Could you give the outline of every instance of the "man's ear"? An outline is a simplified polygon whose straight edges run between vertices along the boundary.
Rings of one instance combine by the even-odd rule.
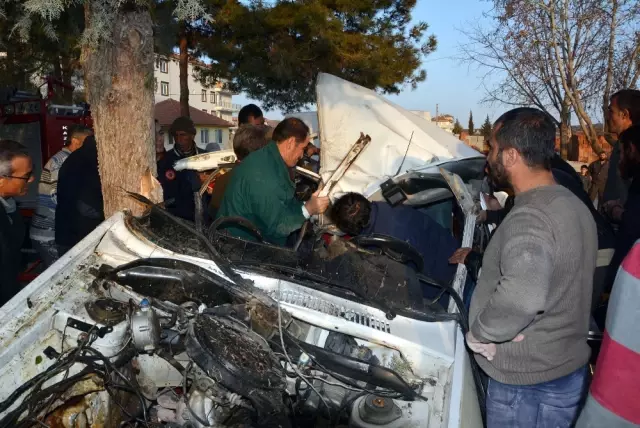
[[[520,157],[519,153],[513,148],[507,148],[502,151],[502,162],[505,168],[509,168],[514,166],[517,162]]]

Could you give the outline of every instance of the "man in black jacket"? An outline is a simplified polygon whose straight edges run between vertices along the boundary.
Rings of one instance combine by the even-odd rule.
[[[621,145],[619,167],[621,179],[630,181],[627,198],[624,204],[610,204],[607,214],[620,224],[616,239],[615,251],[609,267],[606,284],[609,289],[612,285],[621,263],[633,245],[640,237],[640,192],[640,125],[635,125],[621,133],[619,141]]]
[[[17,209],[14,197],[25,195],[28,189],[28,184],[34,181],[32,173],[32,162],[26,147],[17,142],[3,139],[0,143],[0,307],[21,290],[18,281],[21,263],[21,247],[25,237],[25,230],[23,221]]]
[[[98,167],[97,145],[94,136],[88,136],[81,148],[70,154],[60,169],[58,180],[58,203],[56,208],[55,227],[55,238],[60,256],[74,246],[98,226],[104,219],[103,197]]]
[[[608,109],[608,117],[609,131],[613,134],[619,136],[626,130],[635,125],[640,125],[640,91],[632,89],[623,89],[612,95]],[[628,182],[622,179],[619,171],[620,153],[620,144],[617,140],[613,145],[607,179],[602,200],[599,204],[606,212],[607,208],[603,206],[609,203],[613,205],[619,204],[624,204],[627,196],[628,186]]]

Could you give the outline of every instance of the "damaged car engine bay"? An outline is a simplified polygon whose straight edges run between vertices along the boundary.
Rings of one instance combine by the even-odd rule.
[[[388,348],[376,353],[371,350],[384,348],[373,343],[367,344],[341,332],[324,330],[294,318],[275,300],[258,288],[235,283],[191,263],[167,258],[142,259],[113,268],[107,265],[92,267],[89,299],[63,316],[58,312],[53,324],[62,334],[62,343],[47,347],[36,359],[36,364],[49,366],[21,385],[0,404],[0,427],[113,427],[158,426],[192,428],[210,427],[379,426],[424,426],[430,403],[420,393],[426,381],[412,374],[411,365],[399,352]],[[324,346],[315,346],[308,337],[324,335]]]

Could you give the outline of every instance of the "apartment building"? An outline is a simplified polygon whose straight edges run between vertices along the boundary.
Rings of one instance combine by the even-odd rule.
[[[189,105],[192,107],[230,122],[240,109],[241,105],[232,103],[233,93],[225,87],[224,82],[219,82],[212,87],[205,87],[195,78],[195,70],[199,67],[206,67],[206,64],[199,61],[191,60],[188,67]],[[155,87],[155,103],[170,99],[180,101],[179,59],[177,55],[163,56],[157,55],[154,67]]]

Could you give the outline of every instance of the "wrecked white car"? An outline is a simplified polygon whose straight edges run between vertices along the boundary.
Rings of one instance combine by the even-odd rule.
[[[450,300],[449,308],[437,308],[424,301],[420,290],[421,278],[405,262],[402,246],[380,244],[381,251],[360,250],[353,244],[326,247],[317,236],[327,231],[322,223],[314,228],[311,251],[305,254],[259,242],[248,242],[218,232],[219,221],[205,233],[154,205],[139,219],[120,212],[104,223],[0,309],[0,382],[0,427],[152,427],[284,427],[307,426],[474,428],[482,426],[477,376],[464,345],[465,316],[459,296]],[[484,164],[483,157],[431,124],[387,102],[374,93],[329,75],[320,75],[318,90],[322,177],[328,181],[362,131],[371,137],[370,143],[331,188],[330,195],[359,190],[372,199],[408,204],[438,216],[458,234],[461,245],[470,246],[476,238],[474,205]],[[467,271],[461,265],[453,283],[442,287],[455,296],[461,294]]]

